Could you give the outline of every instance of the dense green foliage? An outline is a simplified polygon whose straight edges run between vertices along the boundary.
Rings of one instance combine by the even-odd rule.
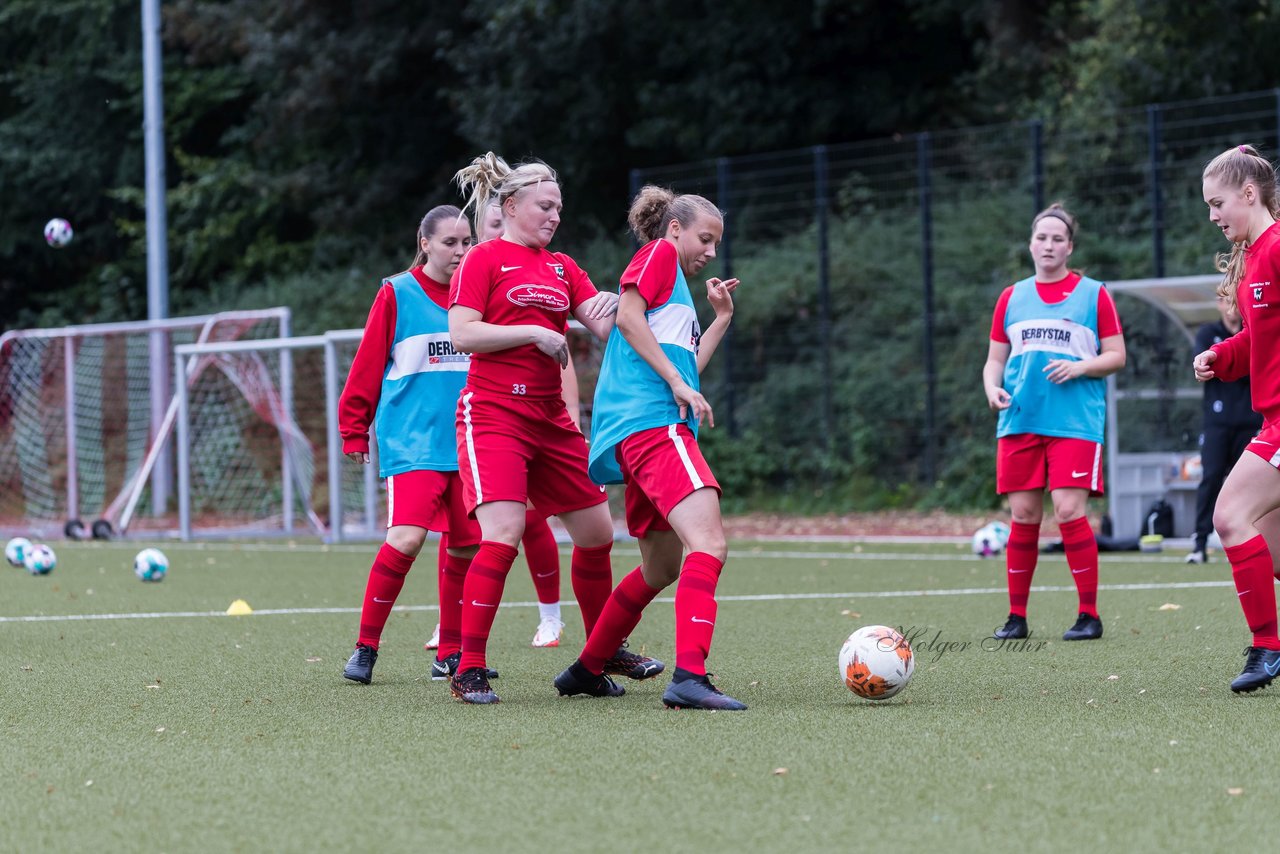
[[[909,0],[889,11],[869,0],[819,0],[783,7],[767,1],[626,3],[585,0],[477,0],[437,4],[177,0],[162,6],[172,313],[284,303],[294,308],[298,333],[360,324],[376,278],[407,263],[416,219],[432,204],[455,200],[448,179],[470,156],[491,148],[513,159],[537,155],[562,171],[568,205],[559,245],[575,253],[603,284],[612,278],[628,245],[621,229],[630,169],[1036,117],[1079,137],[1048,154],[1049,191],[1080,206],[1091,234],[1084,256],[1111,277],[1145,275],[1147,198],[1140,183],[1116,199],[1109,170],[1141,171],[1142,143],[1113,119],[1116,108],[1263,89],[1277,81],[1280,14],[1270,3],[1234,0],[1200,8],[1165,0]],[[1025,168],[998,179],[989,174],[956,175],[938,192],[936,342],[941,407],[934,438],[920,434],[926,376],[921,369],[886,377],[885,365],[919,366],[922,327],[917,294],[921,263],[913,188],[841,176],[832,221],[832,408],[839,430],[814,442],[814,422],[794,414],[823,409],[818,339],[803,321],[815,317],[816,233],[809,215],[743,204],[733,228],[751,247],[740,249],[735,273],[750,281],[734,346],[735,408],[747,430],[709,438],[736,494],[789,494],[804,503],[802,483],[816,483],[818,504],[985,503],[989,424],[975,386],[984,341],[972,333],[1002,283],[1024,270],[1020,232],[1027,212]],[[146,306],[140,20],[137,0],[9,0],[0,11],[0,299],[5,327],[143,317]],[[1170,272],[1203,272],[1209,243],[1197,224],[1195,188],[1178,186],[1167,223],[1187,225],[1189,238],[1168,241]],[[63,252],[44,247],[39,228],[52,215],[70,218],[78,235]],[[934,491],[910,462],[929,450],[937,456],[937,478],[953,488]],[[888,418],[872,426],[866,411]]]

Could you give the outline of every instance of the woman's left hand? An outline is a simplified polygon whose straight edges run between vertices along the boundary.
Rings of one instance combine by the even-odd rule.
[[[1049,362],[1044,369],[1044,373],[1047,379],[1056,384],[1061,384],[1085,375],[1084,362],[1079,360],[1056,359]]]
[[[579,308],[585,312],[590,319],[602,319],[617,314],[619,296],[614,293],[602,291],[582,303]]]
[[[713,277],[706,281],[707,295],[709,301],[715,311],[716,317],[731,317],[734,310],[732,294],[739,285],[739,280],[735,278],[724,280]]]

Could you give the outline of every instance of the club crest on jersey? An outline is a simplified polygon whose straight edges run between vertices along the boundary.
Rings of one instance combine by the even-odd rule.
[[[549,311],[567,311],[569,307],[569,301],[566,294],[551,286],[531,283],[516,286],[507,291],[507,297],[510,302],[523,307],[538,308]]]
[[[1253,293],[1255,301],[1261,301],[1263,294],[1263,287],[1256,287],[1253,289]]]
[[[547,262],[548,266],[550,266],[558,279],[564,280],[564,268],[562,264],[558,263]]]

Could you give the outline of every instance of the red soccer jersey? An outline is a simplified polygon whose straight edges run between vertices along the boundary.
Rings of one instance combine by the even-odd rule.
[[[637,252],[620,279],[620,291],[634,285],[649,309],[665,304],[673,293],[678,262],[678,255],[675,245],[666,239],[660,238],[649,242]]]
[[[339,427],[343,442],[343,453],[369,452],[369,426],[372,422],[380,399],[382,382],[393,347],[397,318],[397,307],[394,288],[385,282],[378,291],[366,322],[363,335],[339,401]],[[409,270],[432,301],[447,309],[448,285],[431,279],[420,266]]]
[[[478,244],[465,255],[450,284],[450,306],[459,305],[480,311],[484,322],[502,326],[535,325],[565,334],[570,312],[598,292],[586,274],[568,255],[527,247],[501,238]],[[533,398],[560,398],[562,387],[560,364],[530,343],[502,351],[473,354],[467,384],[473,390]]]
[[[1099,290],[1097,310],[1098,330],[1099,340],[1123,333],[1114,301],[1105,287]],[[1064,301],[1073,291],[1081,279],[1081,274],[1071,271],[1066,278],[1057,282],[1047,284],[1036,281],[1037,294],[1047,305]],[[1013,290],[1011,285],[1002,292],[995,307],[990,335],[991,340],[1001,343],[1010,343],[1004,328],[1007,305]]]
[[[1249,374],[1253,408],[1269,423],[1280,417],[1280,343],[1280,283],[1280,226],[1273,223],[1246,252],[1245,268],[1236,293],[1237,304],[1243,323],[1242,331],[1210,348],[1218,355],[1211,366],[1218,379],[1230,381]],[[1259,342],[1257,346],[1251,346],[1255,337]]]

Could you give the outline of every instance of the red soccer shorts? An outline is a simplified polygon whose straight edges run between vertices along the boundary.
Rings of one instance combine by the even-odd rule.
[[[448,534],[450,547],[464,547],[477,544],[482,540],[478,524],[468,517],[463,498],[462,482],[457,471],[414,470],[387,477],[388,528],[398,525],[410,525]]]
[[[1246,449],[1260,457],[1273,467],[1280,468],[1280,423],[1274,422],[1265,422],[1256,437],[1247,445]]]
[[[1084,488],[1094,495],[1102,495],[1104,491],[1102,464],[1102,444],[1082,439],[1054,437],[1025,433],[1002,437],[997,440],[997,490],[999,494],[1037,489]]]
[[[459,465],[467,510],[473,514],[477,505],[494,501],[531,502],[540,513],[547,517],[607,502],[604,487],[594,484],[587,475],[588,451],[586,440],[569,417],[562,399],[533,400],[482,394],[465,388],[459,400],[457,419]]]
[[[674,507],[696,490],[709,486],[720,493],[721,489],[704,458],[691,431],[685,423],[639,431],[619,443],[617,455],[625,483],[625,511],[628,529],[632,536],[641,538],[651,531],[672,530],[666,517]]]

